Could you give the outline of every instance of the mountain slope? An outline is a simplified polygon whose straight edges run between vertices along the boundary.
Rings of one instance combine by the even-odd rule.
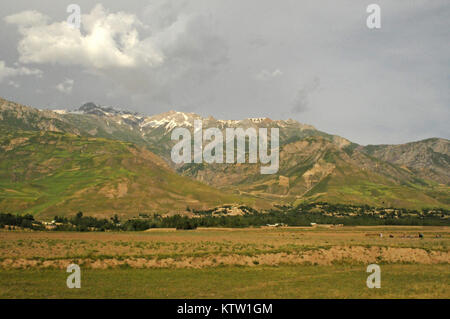
[[[409,169],[419,176],[425,179],[431,179],[443,184],[450,186],[450,141],[443,139],[433,138],[426,140],[398,145],[370,145],[363,148],[361,150],[381,160],[389,162]]]
[[[111,216],[116,213],[128,217],[135,216],[139,213],[158,213],[178,211],[185,211],[186,207],[197,208],[209,208],[226,203],[246,203],[254,205],[254,201],[219,191],[206,185],[175,174],[167,164],[151,152],[129,143],[97,138],[87,138],[65,133],[49,132],[15,131],[0,127],[0,211],[15,213],[30,213],[45,217],[73,214],[81,210],[89,215],[102,216]]]
[[[293,202],[316,202],[320,201],[332,203],[359,204],[366,204],[374,206],[387,207],[423,208],[428,207],[450,207],[450,193],[449,188],[432,181],[420,178],[409,170],[378,159],[358,150],[343,146],[320,136],[312,136],[283,146],[280,153],[280,168],[278,173],[273,175],[260,175],[258,165],[248,164],[232,165],[214,164],[210,165],[202,164],[201,166],[190,164],[179,169],[180,173],[190,176],[216,187],[239,189],[242,193],[280,201]]]
[[[82,136],[85,140],[91,138],[105,138],[116,141],[132,142],[149,150],[162,158],[181,175],[233,193],[240,193],[258,197],[263,200],[268,199],[274,203],[281,202],[293,203],[319,201],[353,204],[368,204],[374,206],[390,206],[411,208],[436,207],[450,208],[450,162],[449,141],[444,139],[432,139],[400,145],[361,146],[351,142],[344,138],[322,132],[309,125],[302,124],[293,120],[272,120],[264,118],[237,120],[219,120],[212,117],[204,118],[196,114],[171,111],[159,115],[147,116],[88,103],[73,112],[61,111],[54,112],[37,110],[9,102],[0,100],[0,115],[4,120],[0,119],[0,123],[11,126],[16,120],[26,130],[67,132]],[[193,164],[175,165],[170,158],[170,151],[175,142],[169,138],[174,127],[185,127],[193,130],[193,123],[195,119],[203,120],[203,128],[216,127],[223,130],[228,127],[280,128],[280,169],[276,175],[261,175],[258,164]],[[235,196],[234,200],[242,200]]]
[[[119,111],[109,107],[102,107],[92,103],[86,103],[74,112],[61,112],[61,119],[71,127],[76,127],[82,135],[124,140],[146,146],[150,150],[167,160],[170,165],[174,165],[170,159],[170,151],[175,142],[171,141],[171,131],[177,127],[184,127],[193,130],[194,120],[202,120],[204,128],[215,127],[220,129],[241,127],[246,128],[269,128],[273,127],[280,128],[280,143],[284,144],[310,136],[322,136],[331,140],[335,139],[346,140],[316,130],[313,126],[302,124],[294,120],[276,121],[265,118],[261,118],[238,120],[219,120],[212,117],[203,118],[197,114],[172,111],[152,116],[145,116],[125,111]]]
[[[60,115],[52,111],[44,110],[41,111],[34,108],[5,100],[0,97],[0,122],[2,126],[14,129],[30,130],[39,131],[43,130],[47,131],[64,132],[77,133],[79,132],[77,128],[64,120]]]

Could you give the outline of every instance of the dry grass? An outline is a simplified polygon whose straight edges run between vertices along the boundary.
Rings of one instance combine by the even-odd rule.
[[[450,227],[345,227],[334,229],[290,228],[232,229],[200,229],[193,231],[176,231],[172,229],[160,229],[144,232],[122,233],[85,233],[0,231],[0,298],[237,298],[449,298],[450,262],[449,249]],[[375,262],[382,266],[382,289],[368,289],[365,284],[367,265]],[[65,268],[72,262],[79,264],[82,270],[82,289],[66,289],[65,282],[67,275]],[[419,232],[425,234],[423,239],[418,238]]]
[[[226,265],[254,266],[259,265],[303,264],[364,263],[376,262],[381,263],[416,263],[423,264],[450,263],[449,245],[450,239],[450,227],[346,227],[335,229],[298,228],[200,229],[193,231],[176,231],[167,229],[128,233],[18,232],[0,232],[0,268],[46,268],[50,267],[63,268],[72,261],[93,268],[107,268],[121,266],[128,266],[139,268],[171,267],[176,268],[199,268]],[[424,240],[418,237],[419,232],[424,234]],[[379,237],[378,233],[383,233],[383,237]]]

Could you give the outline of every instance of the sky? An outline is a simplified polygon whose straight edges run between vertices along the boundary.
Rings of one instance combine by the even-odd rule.
[[[268,117],[272,119],[294,119],[302,123],[310,124],[325,132],[342,136],[360,144],[397,144],[433,137],[450,138],[450,2],[446,0],[374,0],[368,1],[336,0],[246,0],[238,1],[216,0],[130,0],[126,1],[58,0],[0,1],[0,96],[33,107],[55,109],[75,109],[87,101],[151,115],[173,110],[195,113],[220,119],[240,119],[252,117]],[[381,9],[381,29],[369,29],[366,24],[368,15],[367,6],[375,2]],[[81,26],[78,30],[67,23],[69,4],[78,4],[81,10]]]

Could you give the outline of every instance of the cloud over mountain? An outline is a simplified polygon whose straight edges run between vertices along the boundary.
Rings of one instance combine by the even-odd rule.
[[[5,22],[17,26],[21,38],[18,45],[19,62],[25,64],[56,65],[81,68],[83,71],[113,82],[113,86],[109,88],[109,96],[126,92],[132,95],[151,95],[154,100],[170,103],[176,87],[185,82],[186,89],[191,84],[207,81],[209,77],[214,75],[216,69],[227,61],[226,47],[219,37],[215,36],[210,30],[208,18],[198,13],[187,14],[180,11],[179,7],[169,7],[167,2],[155,2],[144,11],[150,23],[145,25],[135,14],[122,11],[110,12],[101,4],[96,5],[89,13],[82,15],[80,30],[63,21],[49,22],[50,18],[37,11],[25,11],[5,17]]]
[[[78,0],[82,15],[80,31],[67,26],[69,0],[48,0],[42,1],[16,0],[0,2],[0,61],[5,61],[1,71],[0,95],[42,108],[73,107],[93,100],[108,105],[128,105],[132,110],[148,114],[162,113],[172,109],[229,119],[253,117],[288,118],[310,123],[324,130],[347,136],[360,143],[399,143],[436,136],[448,138],[449,103],[450,99],[448,69],[450,53],[448,44],[450,7],[447,0],[401,2],[381,0],[382,29],[374,30],[366,28],[367,4],[348,0],[336,7],[334,1],[287,1],[281,4],[268,0],[249,0],[241,3],[218,0],[154,0],[148,1]],[[54,88],[68,78],[76,82],[71,95],[63,94]],[[42,78],[27,76],[24,68],[41,70]],[[320,78],[320,91],[314,88],[314,77]],[[15,89],[11,81],[20,85],[20,90]]]

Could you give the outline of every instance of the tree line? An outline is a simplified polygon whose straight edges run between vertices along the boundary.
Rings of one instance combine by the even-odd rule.
[[[34,219],[33,215],[16,215],[0,213],[0,228],[10,227],[18,227],[39,230],[49,229],[59,231],[141,231],[153,228],[174,228],[182,230],[196,229],[198,227],[220,227],[233,228],[256,227],[277,224],[282,224],[290,226],[309,226],[313,223],[320,224],[340,224],[348,226],[406,225],[427,226],[450,226],[449,211],[444,209],[436,209],[419,211],[403,209],[379,209],[367,206],[343,205],[336,205],[324,203],[316,203],[314,204],[303,204],[295,207],[291,206],[280,206],[267,212],[260,213],[250,208],[244,209],[244,214],[239,216],[231,216],[227,215],[215,216],[212,210],[200,211],[190,210],[194,217],[178,215],[169,216],[141,214],[139,218],[129,219],[123,222],[115,214],[110,219],[105,218],[101,219],[90,216],[86,216],[81,212],[71,217],[55,216],[50,226]]]

